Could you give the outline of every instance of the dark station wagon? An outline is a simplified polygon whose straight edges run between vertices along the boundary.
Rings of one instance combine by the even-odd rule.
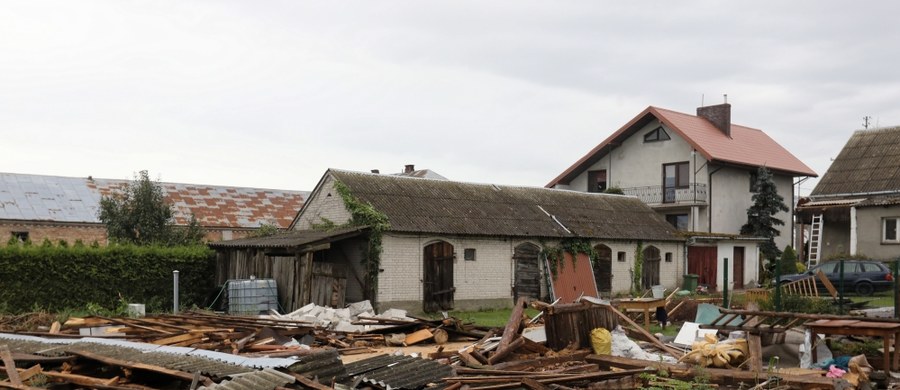
[[[870,295],[876,291],[882,291],[890,289],[893,284],[893,277],[889,268],[881,262],[868,260],[844,260],[844,288],[845,292],[855,291],[859,295]],[[835,288],[839,290],[840,276],[839,260],[826,262],[812,267],[805,273],[785,275],[781,276],[780,280],[782,284],[811,276],[820,270],[824,273]],[[821,289],[825,288],[817,279],[817,286]]]

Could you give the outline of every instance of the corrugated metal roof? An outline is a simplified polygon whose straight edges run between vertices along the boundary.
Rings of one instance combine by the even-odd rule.
[[[583,237],[613,239],[635,239],[669,241],[684,241],[676,235],[674,227],[637,198],[623,195],[599,194],[531,187],[520,187],[421,179],[345,171],[330,169],[326,174],[330,174],[347,186],[354,197],[369,204],[388,217],[391,231],[425,233],[528,237]]]
[[[322,242],[329,242],[333,240],[346,238],[352,236],[362,234],[366,228],[364,227],[350,227],[332,230],[314,230],[294,231],[277,234],[272,236],[240,239],[226,241],[214,242],[207,244],[212,248],[282,248],[297,247]]]
[[[855,131],[811,193],[811,197],[825,195],[874,193],[889,191],[900,191],[900,127],[871,130],[861,130]]]
[[[546,185],[552,187],[558,184],[567,184],[575,177],[608,153],[611,145],[633,135],[638,130],[655,118],[677,133],[708,160],[712,161],[757,167],[762,166],[800,176],[818,176],[814,171],[761,130],[735,124],[731,124],[731,137],[726,135],[705,118],[651,106],[640,113]]]
[[[294,364],[288,367],[289,371],[302,375],[310,379],[317,379],[320,383],[328,385],[343,382],[347,380],[348,374],[337,350],[333,349],[298,357],[298,361]]]
[[[861,202],[866,199],[832,199],[830,200],[814,201],[810,201],[797,206],[801,208],[808,207],[840,206],[849,206],[854,205]]]
[[[225,380],[220,383],[209,386],[204,386],[198,388],[200,389],[233,390],[272,390],[295,382],[295,378],[287,374],[271,369],[264,369],[264,370],[252,372],[244,374],[234,375],[231,380]]]
[[[442,382],[443,378],[455,375],[453,368],[448,365],[407,355],[381,355],[375,357],[347,364],[346,369],[351,376],[364,382],[374,384],[385,389],[422,389],[427,385]]]
[[[273,224],[281,228],[287,228],[309,193],[305,191],[294,191],[160,182],[166,196],[174,207],[176,224],[187,224],[192,212],[203,227],[257,228],[263,223]],[[81,223],[100,223],[98,218],[99,204],[102,197],[118,193],[131,182],[126,180],[81,178],[5,173],[0,173],[0,219]]]

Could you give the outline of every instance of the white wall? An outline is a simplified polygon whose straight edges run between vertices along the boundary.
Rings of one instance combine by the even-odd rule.
[[[305,206],[297,222],[294,227],[294,230],[304,230],[311,229],[313,225],[322,223],[326,219],[333,222],[338,225],[346,223],[351,219],[351,215],[344,204],[343,200],[334,188],[334,179],[331,175],[327,175],[324,179],[319,191],[311,195],[311,198],[307,199]]]
[[[728,289],[730,291],[734,289],[734,274],[733,263],[734,247],[744,247],[744,288],[750,288],[755,287],[755,283],[759,280],[759,251],[757,243],[752,241],[719,241],[717,245],[717,281],[716,285],[721,289],[722,281],[726,258],[729,266],[728,278],[729,282]]]
[[[895,259],[900,258],[900,244],[881,243],[883,225],[882,218],[887,217],[895,217],[900,218],[900,205],[857,208],[857,227],[858,253],[876,259]]]
[[[388,304],[393,301],[421,301],[423,297],[423,251],[425,246],[439,240],[451,243],[457,256],[454,262],[454,284],[456,288],[455,300],[508,299],[512,305],[512,290],[515,279],[512,257],[516,246],[527,242],[543,247],[537,240],[448,236],[422,236],[398,233],[384,234],[381,268],[385,270],[379,276],[378,302]],[[593,241],[591,245],[604,244],[612,249],[613,292],[627,292],[630,288],[630,278],[637,242],[621,241]],[[678,242],[653,242],[644,244],[645,249],[649,244],[659,248],[662,259],[660,266],[660,282],[670,290],[681,284],[684,261],[683,244]],[[465,248],[476,248],[476,261],[465,261],[461,256]],[[617,261],[618,251],[625,252],[626,262]],[[665,262],[665,252],[672,252],[672,262]],[[549,246],[557,242],[547,242]]]
[[[712,175],[712,186],[707,190],[711,191],[712,201],[709,209],[712,214],[712,232],[738,234],[741,228],[747,221],[747,210],[753,203],[750,188],[750,174],[752,170],[729,167],[722,167]],[[775,216],[783,221],[785,225],[775,227],[782,233],[774,240],[779,249],[791,244],[791,225],[793,209],[792,195],[793,191],[793,177],[781,175],[774,175],[774,181],[778,192],[784,199],[784,204],[789,207],[789,212],[779,212]]]

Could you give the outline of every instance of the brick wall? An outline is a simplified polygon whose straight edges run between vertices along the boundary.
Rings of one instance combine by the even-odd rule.
[[[39,244],[45,239],[49,239],[55,243],[60,240],[64,240],[71,244],[79,240],[88,245],[95,241],[104,246],[107,242],[105,226],[101,224],[92,225],[84,224],[60,224],[38,223],[4,222],[0,222],[0,245],[5,245],[13,232],[28,232],[29,237],[32,242]]]
[[[329,175],[324,180],[318,192],[313,194],[306,202],[307,207],[300,216],[294,228],[296,230],[302,230],[311,229],[312,225],[322,223],[324,218],[338,225],[344,224],[350,220],[351,214],[346,208],[341,197],[334,188],[334,178]]]
[[[422,283],[423,279],[423,250],[425,246],[439,240],[447,241],[454,246],[454,284],[457,290],[454,300],[458,303],[469,300],[508,300],[508,304],[512,304],[512,286],[514,282],[514,274],[512,257],[516,246],[527,241],[540,246],[539,241],[504,238],[485,238],[450,236],[423,236],[393,233],[384,235],[381,267],[384,271],[379,277],[378,301],[389,306],[391,302],[421,301],[423,297]],[[612,248],[613,292],[628,292],[630,288],[630,277],[637,243],[629,241],[594,241],[594,245],[602,243]],[[670,291],[681,283],[683,257],[683,243],[652,242],[644,244],[644,248],[651,244],[660,249],[660,282]],[[462,258],[465,248],[475,248],[476,261],[467,261]],[[625,262],[617,262],[617,255],[620,251],[625,253]],[[673,254],[671,262],[665,262],[666,252]],[[547,245],[556,245],[554,241]]]

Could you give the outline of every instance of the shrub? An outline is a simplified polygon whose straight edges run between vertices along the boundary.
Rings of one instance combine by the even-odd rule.
[[[202,304],[214,287],[214,252],[204,246],[171,247],[120,245],[101,247],[74,246],[70,247],[10,245],[0,248],[0,281],[4,281],[0,293],[0,306],[12,312],[24,312],[36,307],[54,311],[83,307],[92,304],[111,310],[119,306],[122,299],[145,304],[148,311],[159,311],[171,308],[172,296],[172,270],[180,270],[180,301],[183,306]]]

